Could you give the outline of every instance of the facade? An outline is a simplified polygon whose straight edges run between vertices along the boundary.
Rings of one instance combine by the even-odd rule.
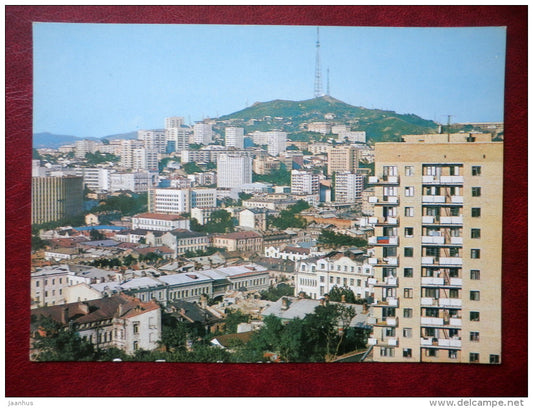
[[[190,225],[189,219],[177,215],[171,214],[143,213],[141,213],[143,214],[138,214],[132,217],[132,229],[134,230],[139,229],[157,231],[169,231],[175,229],[189,229]]]
[[[404,136],[404,143],[376,143],[376,176],[371,178],[376,194],[374,200],[375,216],[369,220],[375,225],[374,256],[371,260],[375,270],[375,303],[372,308],[374,329],[369,343],[374,345],[372,360],[377,361],[488,363],[501,363],[501,277],[503,142],[490,142],[490,137],[480,136],[472,137],[466,134]]]
[[[76,176],[82,176],[83,180],[84,186],[94,191],[98,192],[109,191],[110,189],[110,174],[114,171],[104,168],[76,168]]]
[[[194,139],[194,143],[207,145],[213,142],[213,134],[212,125],[204,123],[196,123],[193,128]]]
[[[190,208],[190,193],[188,189],[160,188],[150,189],[148,196],[148,208],[149,212],[154,213],[179,214],[189,212]]]
[[[359,165],[360,156],[359,151],[356,147],[344,145],[345,146],[339,146],[331,147],[328,152],[328,175],[332,175],[336,172],[355,172]]]
[[[201,207],[215,207],[217,204],[217,193],[216,189],[212,188],[195,188],[190,190],[190,208]]]
[[[298,294],[302,292],[314,299],[318,299],[326,295],[333,287],[352,289],[357,299],[365,299],[373,296],[373,277],[374,271],[372,265],[369,264],[368,257],[361,254],[334,252],[328,255],[299,260],[296,265],[295,288],[295,293]]]
[[[267,132],[268,136],[268,144],[267,151],[270,156],[278,156],[286,151],[287,139],[287,133],[279,131],[271,131]]]
[[[213,246],[219,248],[224,248],[231,252],[234,251],[238,251],[248,253],[258,253],[262,252],[263,239],[261,235],[253,231],[244,231],[240,232],[236,232],[218,235],[213,237]]]
[[[320,195],[320,182],[319,175],[309,171],[291,170],[291,194],[296,195]]]
[[[209,237],[202,233],[181,229],[178,229],[169,231],[162,235],[161,240],[162,244],[174,250],[174,257],[183,255],[186,251],[204,251],[209,245]]]
[[[238,149],[244,149],[244,129],[237,127],[225,127],[225,147],[234,147]]]
[[[66,327],[70,327],[78,333],[80,337],[87,340],[97,348],[107,348],[116,347],[131,355],[138,350],[152,350],[156,349],[161,338],[161,307],[154,302],[142,302],[135,298],[123,294],[119,294],[99,299],[40,308],[32,310],[32,317],[38,321],[32,327],[33,331],[39,330],[38,319],[43,317],[52,319]]]
[[[31,274],[30,283],[32,308],[56,305],[64,303],[64,290],[69,284],[68,279],[71,274],[70,269],[66,266],[61,265],[56,267],[40,269]]]
[[[244,227],[250,228],[261,231],[265,231],[267,227],[266,217],[267,213],[267,210],[254,208],[249,209],[245,209],[239,213],[239,226]]]
[[[83,178],[76,176],[69,176],[65,177],[32,177],[32,224],[39,224],[49,222],[58,221],[69,217],[73,217],[82,213],[83,209]]]
[[[222,154],[218,156],[217,165],[217,188],[238,188],[244,184],[248,184],[252,182],[252,159],[249,157],[237,155],[226,154]]]
[[[364,186],[364,176],[350,172],[335,172],[335,203],[343,203],[354,204],[356,200],[361,200]]]
[[[154,150],[158,153],[163,154],[166,152],[166,147],[167,143],[166,134],[165,130],[138,130],[138,140],[144,141],[144,147],[149,150]]]
[[[140,171],[133,172],[120,172],[110,173],[110,181],[109,190],[110,192],[123,191],[131,191],[135,193],[139,193],[146,192],[156,184],[158,179],[158,175],[156,172]]]
[[[191,220],[193,218],[197,220],[197,221],[200,225],[204,225],[209,221],[211,216],[213,212],[219,210],[219,208],[217,207],[193,207],[190,212],[191,216]]]
[[[281,166],[281,161],[273,157],[267,156],[269,157],[258,157],[253,160],[253,172],[257,174],[263,175],[268,174],[275,170],[279,170]]]

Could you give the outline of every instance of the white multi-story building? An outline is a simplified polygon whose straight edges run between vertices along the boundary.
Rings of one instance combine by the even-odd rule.
[[[165,119],[165,129],[167,144],[167,151],[176,152],[180,152],[188,148],[189,144],[189,137],[188,132],[189,128],[184,125],[184,121],[182,117],[171,117]]]
[[[346,141],[354,143],[366,143],[366,132],[364,131],[342,131],[338,132],[338,139],[341,143]]]
[[[196,123],[193,128],[194,138],[194,142],[200,144],[208,145],[208,144],[212,143],[213,139],[213,130],[211,124],[201,123]]]
[[[272,156],[278,156],[286,151],[287,133],[279,131],[272,131],[268,133],[268,154]]]
[[[149,190],[148,201],[148,206],[149,212],[158,213],[179,214],[189,212],[190,208],[190,195],[189,190],[185,189],[163,188],[157,188]]]
[[[368,258],[362,254],[335,252],[325,256],[298,260],[296,266],[295,289],[296,294],[303,292],[312,298],[317,299],[325,295],[334,287],[343,288],[347,288],[353,291],[356,298],[364,299],[373,296],[373,268],[368,262]]]
[[[165,129],[174,128],[178,128],[184,126],[184,119],[183,117],[173,116],[175,117],[171,117],[165,118]]]
[[[237,127],[226,127],[225,130],[225,147],[234,147],[240,149],[244,149],[244,129]]]
[[[155,185],[158,183],[158,173],[145,171],[139,171],[135,172],[120,172],[110,173],[109,180],[109,192],[122,191],[131,191],[137,193],[146,192]]]
[[[139,229],[155,231],[169,231],[175,229],[190,229],[190,223],[189,219],[173,214],[142,213],[143,214],[138,214],[132,217],[132,229],[135,230]]]
[[[167,143],[165,130],[138,130],[138,140],[144,141],[144,145],[146,149],[158,151],[157,152],[163,154],[166,152],[166,147]]]
[[[85,158],[86,153],[94,153],[97,151],[101,151],[101,148],[104,146],[102,142],[98,142],[93,140],[82,139],[84,140],[79,140],[75,142],[74,146],[75,158]]]
[[[365,176],[346,171],[348,172],[335,172],[335,203],[349,203],[353,204],[357,200],[361,199],[364,186],[364,177]]]
[[[110,191],[110,175],[115,171],[110,169],[102,168],[83,168],[79,167],[81,168],[76,168],[76,176],[82,176],[85,187],[97,192]]]
[[[217,188],[238,188],[244,184],[248,184],[252,182],[252,158],[238,155],[222,154],[218,157],[217,164]]]
[[[316,194],[320,194],[320,188],[319,175],[308,171],[292,170],[291,173],[291,194],[301,195]]]
[[[214,188],[194,188],[190,190],[190,208],[201,207],[215,207],[217,202],[217,190]]]
[[[125,168],[133,168],[135,159],[134,158],[134,151],[138,149],[144,149],[144,141],[140,140],[133,139],[131,140],[122,140],[121,144],[120,159],[120,165]]]

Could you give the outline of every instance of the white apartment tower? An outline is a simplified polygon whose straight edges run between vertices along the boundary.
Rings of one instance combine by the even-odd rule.
[[[252,158],[244,156],[228,154],[219,154],[217,161],[217,188],[239,188],[244,184],[248,184],[252,182]]]
[[[189,137],[187,133],[187,127],[185,127],[183,117],[170,117],[165,119],[165,131],[166,135],[167,145],[170,145],[170,151],[180,152],[188,148],[189,144]]]
[[[354,204],[356,200],[361,199],[364,186],[364,176],[350,172],[335,172],[335,184],[334,188],[335,196],[335,202],[340,203],[349,203]]]
[[[291,173],[291,194],[300,195],[315,195],[320,193],[320,184],[319,175],[308,171],[292,170]]]
[[[225,130],[225,147],[234,147],[240,149],[244,149],[244,129],[237,127],[226,127]]]
[[[211,124],[201,123],[196,123],[193,128],[194,138],[194,143],[207,145],[213,142],[213,132]]]
[[[501,286],[503,142],[491,142],[490,135],[435,134],[403,136],[404,143],[376,143],[376,176],[369,178],[375,189],[375,212],[370,221],[375,227],[375,235],[369,242],[375,245],[374,254],[370,261],[375,270],[374,302],[371,306],[373,333],[368,342],[374,346],[371,360],[381,362],[420,362],[501,363]]]
[[[154,150],[162,154],[166,153],[166,146],[167,142],[165,130],[138,130],[138,140],[144,141],[144,145],[146,149]]]
[[[272,156],[278,156],[286,151],[287,132],[278,131],[272,131],[268,133],[268,154]]]

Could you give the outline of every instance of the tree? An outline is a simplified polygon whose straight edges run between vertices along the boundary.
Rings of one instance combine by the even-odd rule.
[[[334,248],[344,246],[367,247],[367,240],[360,238],[351,236],[333,231],[327,230],[322,230],[318,238],[318,243],[322,245],[327,246]]]
[[[31,245],[32,251],[36,251],[42,249],[44,249],[49,243],[48,241],[44,240],[43,240],[37,235],[32,235],[31,240]]]
[[[269,287],[268,289],[261,292],[261,299],[267,300],[275,302],[284,296],[294,296],[294,287],[284,283],[280,283],[275,287]]]
[[[241,312],[240,310],[227,310],[226,312],[224,333],[236,333],[238,324],[249,321],[250,316]]]
[[[94,228],[93,227],[90,231],[90,238],[92,241],[96,241],[105,239],[106,238],[104,234],[98,230]]]
[[[307,225],[307,221],[303,218],[297,215],[302,211],[310,207],[308,203],[303,200],[298,200],[295,204],[291,206],[287,209],[280,212],[279,216],[275,217],[270,217],[269,220],[270,224],[280,229],[295,228],[305,228]]]
[[[196,163],[192,162],[189,162],[182,165],[183,169],[187,174],[191,174],[196,173],[203,172],[202,170]]]
[[[213,211],[209,219],[209,222],[205,224],[202,228],[204,232],[213,233],[223,233],[230,232],[234,231],[234,225],[233,220],[230,213],[223,209]]]
[[[343,302],[355,304],[356,303],[362,303],[358,302],[353,291],[347,287],[342,287],[334,286],[328,293],[330,301],[337,302]]]
[[[42,318],[39,322],[40,334],[36,334],[36,339],[34,343],[34,347],[36,351],[36,359],[39,361],[88,361],[95,360],[97,356],[93,345],[87,341],[79,337],[78,333],[69,328],[63,328],[60,324],[49,318]]]

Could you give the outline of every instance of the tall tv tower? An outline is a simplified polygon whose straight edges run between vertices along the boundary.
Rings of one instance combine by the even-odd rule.
[[[317,31],[316,52],[315,75],[314,92],[314,96],[315,98],[320,97],[323,95],[322,90],[321,73],[320,62],[320,52],[319,31],[319,27],[317,27]]]

